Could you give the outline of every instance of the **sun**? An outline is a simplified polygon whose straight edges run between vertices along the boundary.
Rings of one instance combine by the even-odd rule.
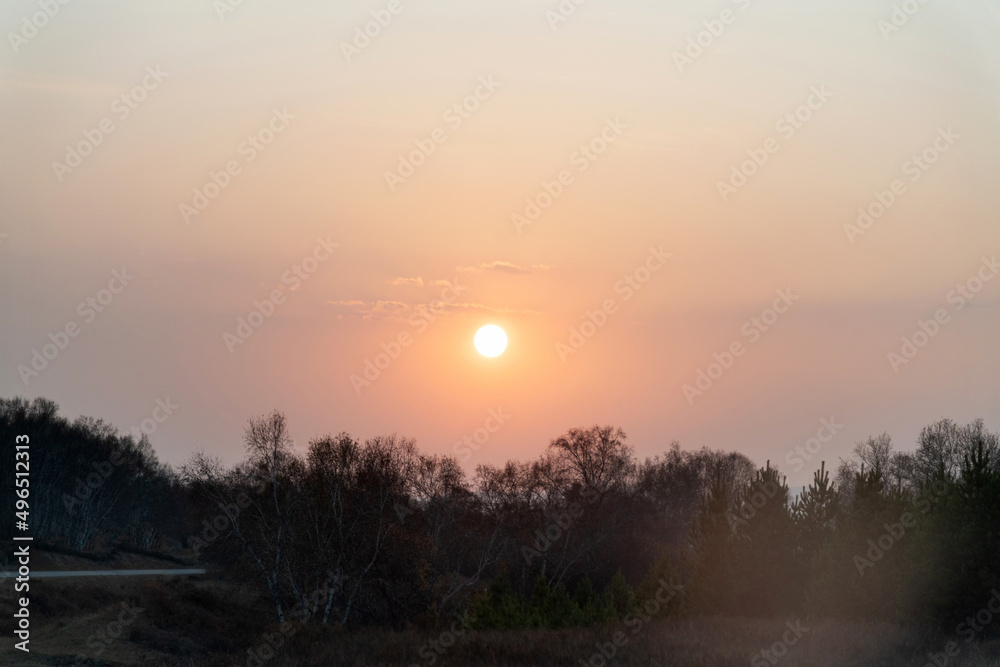
[[[474,341],[475,346],[479,353],[486,357],[496,357],[502,354],[506,350],[507,344],[507,336],[503,329],[495,325],[486,325],[479,329],[475,336]]]

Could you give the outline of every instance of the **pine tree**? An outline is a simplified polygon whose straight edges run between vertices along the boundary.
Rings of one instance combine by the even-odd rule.
[[[531,594],[528,612],[528,626],[535,629],[548,627],[548,610],[552,593],[549,583],[544,575],[539,574],[536,578]]]
[[[634,593],[620,569],[619,569],[603,592],[602,609],[602,620],[609,622],[618,622],[627,614],[633,611],[636,607],[636,601]]]
[[[735,511],[739,527],[734,542],[734,558],[735,576],[731,584],[735,598],[734,603],[736,612],[757,615],[772,615],[793,610],[799,603],[802,572],[797,565],[791,511],[789,505],[789,490],[784,477],[768,461],[766,467],[759,469],[752,480],[741,491]]]
[[[575,600],[569,595],[566,585],[560,581],[552,590],[546,602],[544,613],[547,628],[558,629],[574,627],[580,625],[581,610]]]
[[[877,457],[870,467],[864,465],[851,473],[850,486],[854,489],[850,504],[842,504],[836,518],[832,539],[820,543],[818,554],[813,561],[806,594],[807,610],[811,613],[845,615],[867,618],[899,618],[901,596],[906,586],[906,552],[913,547],[913,540],[895,528],[896,536],[886,535],[889,526],[896,526],[904,512],[912,508],[905,490],[899,487],[887,488],[882,463]]]
[[[813,482],[803,492],[793,505],[793,516],[796,524],[802,560],[808,565],[824,543],[833,536],[840,510],[840,493],[829,480],[829,472],[825,470],[825,462],[821,462],[821,469],[815,472]]]
[[[717,475],[707,495],[703,501],[692,531],[691,594],[692,602],[699,611],[707,613],[722,613],[731,605],[732,597],[733,568],[735,560],[733,546],[735,533],[740,530],[741,524],[730,512],[730,501],[728,489],[721,476]]]
[[[591,626],[599,620],[599,600],[595,590],[589,577],[585,575],[578,583],[574,592],[574,598],[580,610],[580,624],[586,627]]]
[[[635,591],[635,597],[640,606],[647,601],[657,599],[667,599],[668,601],[665,606],[661,605],[660,610],[655,616],[661,618],[682,613],[685,606],[685,599],[682,588],[680,592],[674,587],[680,586],[680,578],[679,573],[672,560],[666,554],[655,561]]]
[[[526,613],[521,599],[513,589],[506,577],[497,577],[487,589],[477,597],[474,605],[475,627],[479,629],[519,629],[525,627],[527,623]]]
[[[880,465],[877,464],[866,471],[863,464],[860,471],[856,473],[854,483],[854,495],[851,510],[852,515],[861,516],[879,513],[885,506],[885,486],[884,473]]]

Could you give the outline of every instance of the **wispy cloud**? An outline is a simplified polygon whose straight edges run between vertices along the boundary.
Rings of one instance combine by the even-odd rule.
[[[447,310],[451,310],[461,312],[487,312],[506,315],[510,315],[519,314],[523,315],[540,313],[538,311],[525,309],[499,308],[477,303],[458,303],[454,304],[447,304],[442,307]]]
[[[496,272],[512,274],[530,274],[548,271],[556,267],[543,264],[535,264],[527,266],[518,265],[510,262],[502,261],[493,261],[472,266],[456,267],[456,270],[460,272],[475,272],[479,273],[488,272]]]
[[[380,300],[369,302],[358,300],[345,300],[341,301],[330,301],[326,303],[338,310],[338,319],[356,318],[368,321],[404,321],[412,314],[418,312],[418,308],[427,304],[422,302],[418,303],[406,303],[398,301]],[[525,315],[536,314],[540,311],[509,308],[500,308],[478,303],[466,302],[462,303],[439,303],[436,307],[448,312],[456,313],[471,312],[482,312],[505,315]]]
[[[410,306],[403,302],[387,300],[379,300],[372,302],[356,300],[344,300],[342,301],[331,301],[327,303],[338,310],[338,318],[355,317],[369,321],[380,321],[400,319],[405,311],[409,310]]]
[[[398,277],[390,281],[386,281],[389,285],[395,285],[424,286],[423,278],[418,276],[414,278]]]

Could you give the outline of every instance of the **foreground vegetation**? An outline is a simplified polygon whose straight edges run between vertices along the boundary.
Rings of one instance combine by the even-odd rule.
[[[924,429],[913,453],[897,451],[885,434],[858,444],[832,475],[821,462],[811,486],[793,499],[780,471],[769,463],[759,468],[741,453],[683,450],[675,443],[659,457],[637,462],[622,430],[607,426],[571,430],[552,441],[537,461],[478,466],[471,479],[455,458],[421,453],[413,441],[393,435],[358,441],[346,434],[316,437],[304,451],[293,448],[284,416],[276,412],[250,421],[245,433],[246,458],[233,468],[200,454],[177,472],[159,463],[149,439],[122,434],[97,419],[66,421],[50,401],[0,400],[0,442],[26,432],[32,439],[32,515],[38,548],[77,554],[136,554],[207,566],[212,576],[196,583],[150,582],[130,593],[157,611],[134,618],[118,647],[146,651],[129,659],[156,660],[162,655],[191,656],[189,664],[442,664],[604,664],[612,652],[618,664],[777,664],[897,664],[980,664],[1000,632],[1000,440],[979,421],[962,426],[945,419]],[[100,623],[104,612],[68,596],[49,598],[46,618],[63,618],[51,633],[53,642]],[[444,651],[425,644],[436,636],[454,643]],[[0,478],[1,497],[13,497],[10,478]],[[13,468],[10,447],[3,449],[4,469]],[[90,665],[105,660],[89,649]]]
[[[653,620],[635,635],[620,623],[562,630],[468,631],[445,649],[441,629],[411,627],[407,630],[322,628],[314,625],[298,626],[267,658],[252,662],[248,649],[257,653],[282,632],[265,618],[266,603],[244,587],[226,585],[209,578],[157,580],[48,580],[40,596],[39,624],[29,657],[12,650],[6,641],[0,651],[0,665],[82,665],[107,667],[125,665],[230,667],[234,665],[392,667],[422,666],[509,667],[532,665],[563,667],[603,664],[596,657],[614,641],[615,632],[626,631],[630,641],[616,650],[614,664],[623,667],[689,666],[722,667],[772,664],[761,653],[782,641],[792,620],[733,617],[700,617]],[[859,667],[921,666],[931,661],[927,654],[941,654],[954,636],[921,628],[906,628],[895,624],[840,620],[804,622],[805,633],[776,663],[794,667],[854,666]],[[1000,666],[1000,640],[961,643],[961,651],[946,664],[953,666]],[[123,601],[142,611],[111,640]],[[14,609],[7,589],[0,598],[0,616]],[[64,566],[85,567],[72,559],[65,559]]]

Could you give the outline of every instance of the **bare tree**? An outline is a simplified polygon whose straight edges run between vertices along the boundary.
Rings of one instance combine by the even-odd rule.
[[[208,502],[213,511],[220,511],[228,520],[220,537],[223,542],[230,540],[238,544],[247,562],[261,576],[270,595],[279,621],[285,621],[286,602],[283,583],[288,584],[296,598],[302,601],[307,593],[297,580],[293,566],[295,554],[286,549],[291,542],[294,514],[301,499],[300,489],[304,466],[294,453],[284,414],[275,411],[268,415],[251,419],[243,435],[248,459],[227,473],[217,459],[196,455],[182,470],[185,478]]]
[[[594,490],[603,495],[611,490],[624,490],[635,467],[632,448],[626,444],[626,435],[622,429],[610,426],[595,426],[588,429],[575,428],[551,442],[549,448],[554,476],[562,477],[585,488]]]
[[[914,464],[916,473],[923,479],[942,478],[952,480],[957,479],[961,472],[964,458],[976,452],[981,442],[986,452],[994,457],[998,452],[998,435],[986,430],[983,420],[979,419],[965,426],[959,425],[949,419],[943,419],[922,429],[918,441]]]
[[[892,467],[894,449],[891,437],[887,432],[877,436],[868,438],[865,442],[857,443],[850,458],[840,460],[836,475],[836,487],[840,490],[841,498],[845,505],[850,505],[855,495],[856,475],[864,470],[871,471],[878,471],[881,476],[886,476]]]

